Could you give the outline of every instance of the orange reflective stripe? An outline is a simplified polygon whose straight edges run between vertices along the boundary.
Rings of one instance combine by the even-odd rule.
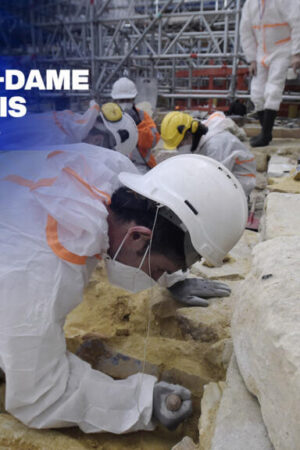
[[[259,29],[262,27],[259,25],[255,25],[251,27],[254,29]]]
[[[237,174],[237,176],[241,176],[252,177],[256,177],[256,175],[254,174]]]
[[[13,182],[14,183],[23,186],[31,188],[34,184],[35,183],[30,180],[28,180],[20,176],[16,175],[9,175],[5,177],[4,176],[4,180]]]
[[[40,187],[51,186],[55,181],[57,177],[52,177],[54,178],[47,178],[41,179],[34,183],[34,185],[29,189],[32,190],[36,189]]]
[[[275,45],[279,45],[286,42],[290,41],[291,39],[289,36],[288,38],[282,39],[280,40],[275,42]]]
[[[212,119],[216,117],[220,117],[222,118],[224,117],[222,113],[216,112],[214,113],[210,116],[209,117],[207,120],[207,122],[208,122]]]
[[[148,167],[152,168],[156,166],[157,164],[155,157],[151,154],[147,163]]]
[[[87,121],[83,119],[78,119],[80,120],[76,120],[75,123],[80,124],[85,124]]]
[[[80,256],[73,253],[69,251],[65,248],[62,245],[59,241],[58,236],[58,222],[50,215],[48,215],[47,223],[46,228],[46,236],[47,242],[54,254],[65,261],[75,264],[80,265],[85,265],[87,257],[85,256]]]
[[[55,150],[57,151],[54,151],[50,153],[47,155],[47,159],[49,159],[59,154],[64,153],[64,151],[59,150]]]
[[[266,56],[262,58],[264,59],[261,60],[261,64],[266,68],[268,68],[267,64],[265,62]]]
[[[284,23],[280,23],[268,24],[264,24],[263,27],[266,28],[270,28],[282,26],[288,26],[290,25],[286,22]]]
[[[56,111],[54,111],[53,114],[54,121],[56,126],[64,133],[67,135],[69,135],[69,134],[64,128],[60,122],[57,115]]]
[[[74,170],[69,167],[67,167],[63,168],[63,172],[64,171],[81,183],[93,196],[101,200],[101,201],[105,200],[106,203],[109,204],[111,200],[109,195],[107,193],[100,190],[94,186],[92,187],[77,174]],[[97,194],[99,193],[100,195]]]
[[[98,104],[94,104],[91,108],[90,106],[90,109],[96,109],[99,113],[100,111],[100,106]]]
[[[239,158],[236,158],[235,161],[236,164],[242,164],[254,161],[255,159],[255,157],[252,158],[247,160],[239,160]]]
[[[99,190],[96,186],[92,185],[94,186],[92,188],[96,190],[98,192],[103,196],[104,196],[106,200],[106,204],[109,205],[111,202],[111,198],[109,194],[108,195],[105,191]]]
[[[13,182],[13,183],[27,187],[31,190],[37,189],[37,188],[45,186],[50,186],[55,182],[56,178],[57,177],[49,178],[45,178],[41,179],[36,182],[29,180],[17,175],[9,175],[4,178],[5,180]]]

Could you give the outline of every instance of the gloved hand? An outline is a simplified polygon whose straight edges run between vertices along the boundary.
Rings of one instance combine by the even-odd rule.
[[[252,61],[250,64],[249,68],[249,72],[250,76],[256,76],[257,74],[257,65],[256,61]]]
[[[192,404],[190,391],[182,386],[165,382],[159,382],[154,385],[153,398],[153,415],[159,422],[170,430],[174,430],[182,421],[191,415],[192,411]],[[181,401],[179,399],[178,405],[179,409],[175,410],[168,409],[169,400],[172,400],[169,396],[170,394],[174,394],[180,397]]]
[[[209,301],[205,300],[205,299],[213,297],[226,297],[230,295],[231,291],[228,285],[224,283],[215,281],[198,278],[187,278],[184,280],[176,283],[168,288],[173,297],[178,301],[186,305],[191,306],[197,306],[206,307],[209,305]]]

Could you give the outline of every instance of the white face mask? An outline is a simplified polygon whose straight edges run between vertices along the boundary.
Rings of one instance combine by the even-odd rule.
[[[149,250],[149,245],[147,248],[143,256],[139,267],[134,267],[126,265],[116,260],[116,258],[122,247],[128,235],[127,233],[120,245],[113,258],[108,255],[105,256],[105,261],[107,273],[108,278],[111,284],[115,285],[133,293],[136,293],[154,286],[155,282],[151,277],[141,270],[141,268],[147,255]]]
[[[130,110],[133,106],[133,103],[131,102],[120,102],[119,105],[121,107],[122,111]]]

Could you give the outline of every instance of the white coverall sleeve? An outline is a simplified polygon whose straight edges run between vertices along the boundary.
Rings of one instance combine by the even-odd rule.
[[[291,29],[291,33],[292,49],[291,54],[293,55],[300,54],[300,0],[277,0],[277,5],[280,11],[285,22],[289,22],[288,23]]]
[[[94,101],[91,101],[88,110],[83,114],[78,113],[74,113],[70,111],[62,111],[61,113],[57,113],[57,120],[61,121],[63,127],[71,138],[74,143],[78,143],[83,141],[86,138],[93,127],[99,114],[100,108],[98,104]]]
[[[63,331],[63,316],[70,305],[70,299],[78,299],[78,292],[69,285],[65,286],[65,282],[72,273],[73,269],[70,264],[56,261],[54,255],[49,266],[49,254],[44,265],[42,258],[32,272],[12,272],[1,277],[1,289],[14,313],[0,312],[7,320],[1,324],[1,352],[2,366],[5,370],[7,383],[6,390],[6,407],[8,411],[28,426],[35,428],[67,427],[77,425],[86,433],[107,431],[114,433],[123,433],[140,429],[154,429],[151,421],[153,388],[156,378],[149,375],[136,374],[126,379],[117,381],[106,375],[91,368],[88,364],[66,350],[65,339]],[[49,272],[47,283],[41,281],[46,277],[45,266]],[[19,310],[13,308],[19,303]],[[15,288],[17,282],[21,289]],[[56,288],[51,290],[51,284]],[[20,305],[20,295],[23,299]]]
[[[243,8],[242,13],[240,27],[240,32],[241,44],[246,57],[248,64],[256,60],[257,44],[256,40],[252,26],[249,8],[249,1],[247,0]]]

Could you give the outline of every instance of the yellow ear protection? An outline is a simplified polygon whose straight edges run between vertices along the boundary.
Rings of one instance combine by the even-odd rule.
[[[199,126],[199,122],[195,120],[193,120],[191,126],[191,130],[192,134],[196,133],[196,130],[197,132]]]
[[[185,133],[183,132],[190,130],[192,134],[196,133],[196,130],[197,132],[199,126],[199,122],[197,120],[193,120],[189,129],[187,130],[185,125],[179,125],[177,128],[178,132],[181,134]]]
[[[121,107],[117,104],[112,102],[107,102],[101,106],[101,111],[105,119],[110,122],[117,122],[122,119],[122,115],[123,115]]]

